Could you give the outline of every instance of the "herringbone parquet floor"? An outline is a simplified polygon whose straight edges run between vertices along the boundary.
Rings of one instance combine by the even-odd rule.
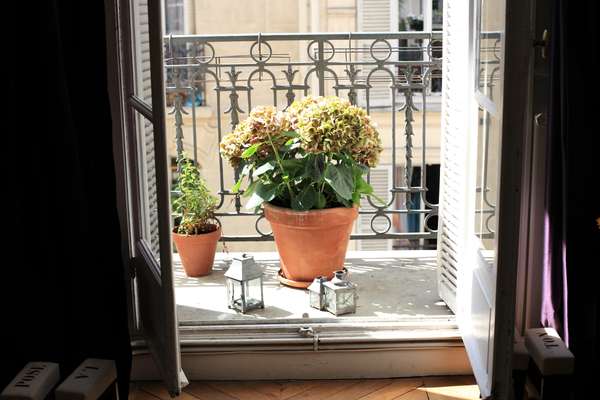
[[[261,381],[243,382],[199,381],[191,382],[177,399],[184,400],[309,400],[461,400],[479,400],[479,391],[472,376],[454,376],[452,377],[434,377],[387,379],[343,380],[272,381]],[[133,382],[130,400],[172,400],[167,392],[159,382]]]

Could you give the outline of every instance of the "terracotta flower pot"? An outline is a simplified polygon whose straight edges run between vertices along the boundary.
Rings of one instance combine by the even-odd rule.
[[[181,259],[186,274],[191,277],[198,277],[207,275],[211,273],[214,261],[217,243],[221,236],[221,228],[217,227],[214,231],[207,233],[192,235],[184,235],[173,232],[172,236]]]
[[[332,277],[334,271],[342,269],[353,224],[358,215],[358,208],[333,208],[320,210],[300,211],[265,204],[264,213],[272,228],[276,245],[281,261],[281,268],[284,276],[280,281],[287,285],[297,287],[306,287],[318,276]]]

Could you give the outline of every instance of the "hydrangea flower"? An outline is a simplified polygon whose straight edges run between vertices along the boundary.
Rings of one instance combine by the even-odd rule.
[[[370,167],[375,167],[379,160],[379,155],[383,149],[376,127],[364,109],[352,105],[347,101],[334,96],[326,97],[307,97],[293,102],[285,112],[279,112],[273,106],[260,106],[253,109],[247,119],[237,125],[234,131],[224,137],[220,145],[221,154],[235,167],[240,164],[242,153],[248,148],[258,142],[264,143],[270,136],[278,149],[289,139],[283,132],[294,131],[300,136],[301,148],[308,153],[347,153],[358,163]],[[269,145],[263,144],[256,153],[257,157],[267,157],[273,150]]]
[[[348,101],[335,96],[325,97],[313,97],[309,96],[301,100],[296,101],[290,106],[288,112],[291,128],[301,136],[302,146],[307,152],[316,153],[337,153],[344,152],[352,156],[355,161],[369,167],[375,167],[379,159],[379,155],[383,149],[379,136],[374,124],[364,109],[353,105]]]
[[[257,106],[252,110],[247,118],[236,126],[235,130],[224,137],[220,144],[220,152],[234,167],[240,164],[242,153],[249,147],[256,143],[264,143],[255,154],[262,159],[272,152],[271,146],[265,143],[270,135],[273,142],[281,145],[287,140],[281,133],[290,130],[290,125],[287,116],[282,112],[278,112],[274,106]]]

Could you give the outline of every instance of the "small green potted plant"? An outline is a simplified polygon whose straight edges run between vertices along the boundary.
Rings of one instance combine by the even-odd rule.
[[[353,224],[358,214],[358,205],[362,195],[373,195],[373,189],[364,178],[370,167],[376,166],[382,147],[378,133],[365,110],[337,97],[307,97],[294,103],[285,111],[278,111],[273,107],[256,107],[231,133],[224,137],[220,145],[221,153],[242,176],[232,190],[237,193],[247,179],[244,196],[250,197],[245,207],[252,209],[262,206],[266,219],[270,222],[281,261],[280,282],[295,287],[307,287],[316,276],[332,276],[333,272],[342,268]]]
[[[193,161],[182,156],[178,161],[179,175],[173,196],[173,214],[175,218],[175,225],[172,236],[181,259],[184,268],[187,275],[193,277],[203,276],[211,273],[215,255],[217,244],[221,236],[221,229],[214,215],[217,200],[210,192],[201,176],[198,168]]]

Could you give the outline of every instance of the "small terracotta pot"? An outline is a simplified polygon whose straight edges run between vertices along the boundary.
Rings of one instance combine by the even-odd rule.
[[[343,268],[350,235],[352,230],[353,224],[358,215],[358,207],[348,208],[333,208],[320,210],[300,211],[265,204],[264,211],[266,219],[270,222],[281,261],[281,267],[284,277],[280,281],[287,285],[295,287],[307,287],[318,276],[332,277],[334,272]]]
[[[216,251],[217,243],[221,236],[221,228],[217,227],[215,231],[207,233],[192,235],[184,235],[173,232],[172,236],[181,259],[186,274],[191,277],[198,277],[207,275],[211,273],[214,261]]]

